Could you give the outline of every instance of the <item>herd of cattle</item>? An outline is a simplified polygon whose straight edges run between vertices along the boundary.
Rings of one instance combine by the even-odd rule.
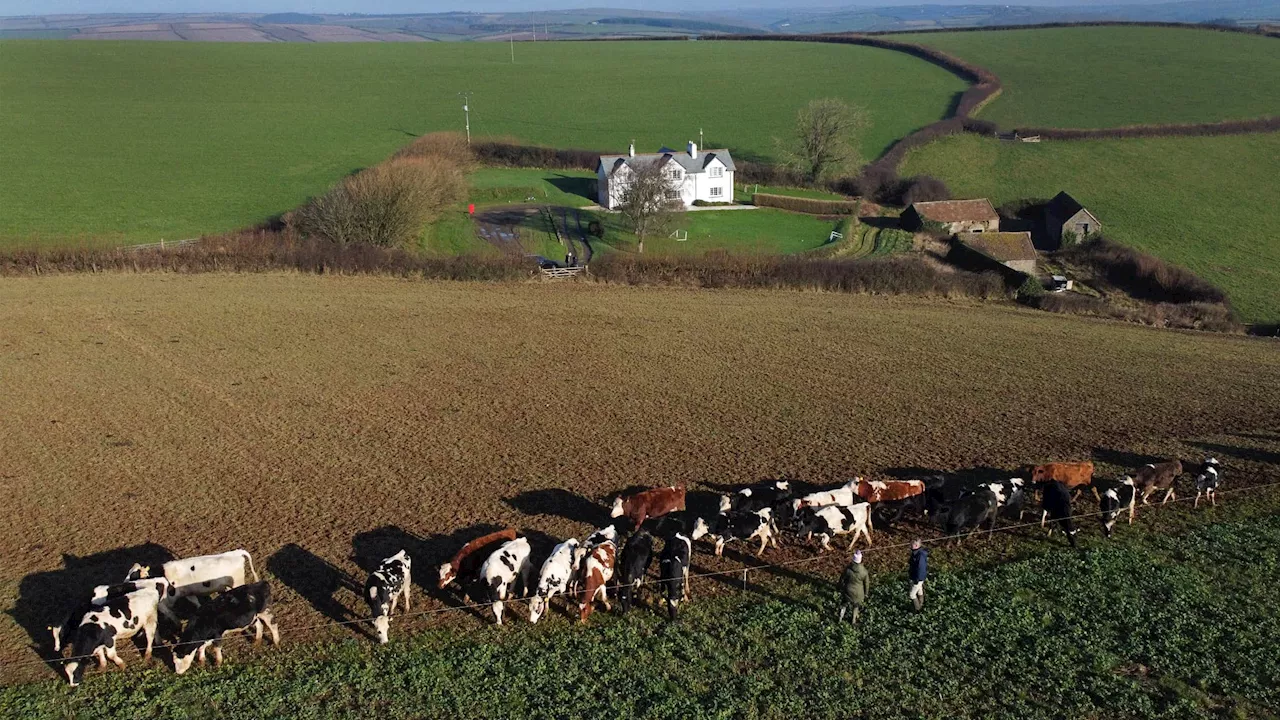
[[[649,520],[676,527],[663,533],[658,587],[670,618],[676,619],[680,603],[689,599],[689,572],[692,543],[706,537],[720,556],[727,542],[758,542],[757,558],[786,531],[828,550],[833,537],[850,535],[850,550],[862,536],[872,545],[873,520],[890,525],[910,513],[939,525],[955,540],[988,524],[992,532],[999,517],[1022,518],[1035,492],[1041,493],[1041,526],[1052,520],[1075,546],[1072,497],[1088,487],[1098,501],[1102,529],[1109,538],[1118,519],[1126,514],[1132,524],[1138,502],[1147,504],[1152,493],[1164,490],[1161,504],[1175,498],[1174,483],[1184,471],[1176,460],[1146,465],[1117,480],[1094,480],[1092,463],[1053,463],[1026,468],[1021,476],[993,482],[973,482],[942,476],[914,480],[872,481],[856,478],[841,487],[798,495],[787,480],[767,481],[721,496],[717,515],[685,519],[686,491],[668,486],[616,498],[610,516],[621,520],[579,540],[573,537],[557,545],[537,568],[529,540],[510,528],[470,541],[438,569],[438,588],[456,587],[465,596],[482,598],[501,626],[507,601],[527,597],[530,622],[537,623],[557,595],[580,598],[576,613],[585,623],[598,600],[610,611],[610,587],[623,612],[636,603],[654,556],[654,535],[644,527]],[[71,646],[72,654],[62,667],[71,686],[78,685],[91,658],[103,669],[108,659],[123,668],[116,644],[143,632],[146,643],[144,659],[149,661],[161,621],[171,624],[176,641],[171,647],[175,672],[183,674],[211,648],[216,665],[222,662],[221,641],[226,634],[243,630],[260,643],[265,628],[276,645],[280,636],[270,609],[270,584],[259,581],[248,551],[235,551],[130,568],[121,584],[96,586],[91,598],[51,630],[56,654]],[[410,612],[411,557],[403,550],[382,561],[363,588],[379,643],[387,643],[390,619],[402,598],[404,612]],[[1215,458],[1204,460],[1195,478],[1196,507],[1202,496],[1215,505],[1221,467]],[[618,553],[621,526],[629,532]],[[245,564],[254,582],[246,585]]]

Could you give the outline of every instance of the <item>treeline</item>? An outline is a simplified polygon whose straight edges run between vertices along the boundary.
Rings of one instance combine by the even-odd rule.
[[[902,30],[872,31],[864,34],[876,36],[882,36],[900,34],[924,34],[970,32],[1013,31],[1019,30],[1087,27],[1147,27],[1206,30],[1276,37],[1280,37],[1280,33],[1262,25],[1253,28],[1234,25],[1229,25],[1214,21],[1191,23],[1152,21],[1101,21],[1055,22],[1020,25],[980,26]]]
[[[1192,136],[1213,136],[1260,133],[1280,131],[1280,116],[1270,116],[1261,118],[1189,124],[1138,125],[1108,128],[1019,128],[1014,131],[1024,136],[1038,135],[1044,139],[1065,140],[1142,138]],[[993,122],[969,120],[965,124],[965,129],[980,134],[995,134],[1000,132]]]
[[[860,206],[860,202],[856,200],[835,200],[789,196],[764,193],[754,193],[752,203],[757,206],[776,208],[798,212],[820,215],[856,215]]]

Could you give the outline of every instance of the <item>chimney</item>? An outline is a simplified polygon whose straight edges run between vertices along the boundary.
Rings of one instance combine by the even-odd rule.
[[[629,146],[628,156],[634,159],[635,155],[635,145],[633,140]]]
[[[690,141],[687,146],[688,152],[691,158],[696,160],[698,157],[698,148],[697,144]]]

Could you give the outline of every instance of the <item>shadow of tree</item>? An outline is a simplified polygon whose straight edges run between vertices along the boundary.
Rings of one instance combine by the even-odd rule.
[[[1204,450],[1208,453],[1215,455],[1225,455],[1248,461],[1266,464],[1280,465],[1280,453],[1265,450],[1214,443],[1207,443],[1197,442],[1191,444]]]
[[[1168,459],[1159,457],[1122,450],[1100,447],[1094,447],[1092,454],[1094,461],[1118,466],[1126,470],[1136,469],[1150,463],[1158,463]]]

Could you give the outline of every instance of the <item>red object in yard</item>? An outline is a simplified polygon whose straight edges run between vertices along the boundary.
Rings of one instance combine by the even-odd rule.
[[[476,204],[472,203],[468,205],[468,210],[469,214],[474,215],[475,209],[475,205]]]

